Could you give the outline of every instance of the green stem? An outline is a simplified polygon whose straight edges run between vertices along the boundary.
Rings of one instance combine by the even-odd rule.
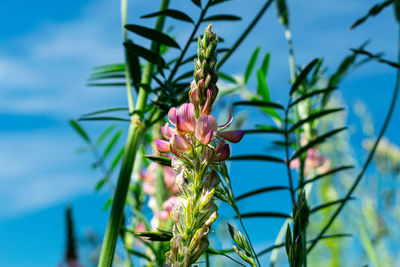
[[[130,65],[128,59],[127,61],[128,53],[125,48],[125,63],[126,61],[125,71],[126,85],[128,102],[129,110],[130,115],[134,110],[134,106],[132,90],[132,79],[130,73]],[[128,5],[127,0],[121,0],[121,22],[123,37],[124,43],[128,39],[127,35],[127,31],[125,27],[127,23],[127,7]]]
[[[104,238],[98,265],[100,267],[111,267],[112,265],[116,245],[118,236],[122,222],[125,204],[130,182],[136,154],[139,148],[141,141],[146,129],[137,115],[132,115],[131,122],[121,168],[115,192],[110,215],[107,226]],[[144,88],[140,88],[136,105],[136,110],[143,110],[147,101],[148,94]],[[153,68],[153,63],[148,62],[143,73],[142,83],[146,84],[150,84],[151,80],[151,75]],[[161,31],[164,25],[165,17],[160,15],[157,20],[155,29]],[[161,0],[160,10],[163,10],[167,8],[169,4],[169,0]],[[150,46],[153,51],[156,49],[157,45],[154,41]],[[123,8],[126,10],[126,2],[122,1],[122,5],[125,5]],[[128,92],[128,99],[129,97],[129,90]]]
[[[135,157],[143,135],[146,129],[137,122],[132,122],[130,127],[124,155],[120,173],[112,204],[111,212],[106,230],[98,266],[101,267],[111,267],[113,260],[116,244],[122,222],[126,198],[128,190]],[[135,115],[132,119],[137,118]]]
[[[294,54],[294,50],[292,36],[289,26],[286,26],[285,29],[285,37],[287,41],[288,46],[289,58],[289,63],[290,75],[291,83],[295,83],[294,82],[296,78],[295,61]]]

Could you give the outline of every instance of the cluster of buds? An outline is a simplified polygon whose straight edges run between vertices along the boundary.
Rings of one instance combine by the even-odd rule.
[[[305,190],[300,195],[298,200],[295,204],[293,208],[293,236],[289,226],[287,228],[285,243],[286,253],[287,253],[290,267],[299,267],[303,266],[305,259],[306,248],[304,240],[305,237],[304,232],[308,224],[309,213],[309,209],[307,205]]]
[[[213,200],[215,187],[219,184],[219,177],[216,170],[218,164],[229,157],[231,151],[225,140],[236,143],[242,139],[244,131],[224,131],[232,122],[231,112],[228,121],[223,126],[218,126],[216,118],[210,114],[212,110],[212,106],[217,96],[218,90],[216,83],[218,78],[215,69],[217,57],[216,52],[217,38],[215,33],[211,32],[211,25],[206,28],[203,38],[199,40],[198,58],[195,62],[195,79],[192,83],[189,94],[191,102],[184,104],[177,108],[171,108],[168,114],[169,123],[165,124],[161,129],[166,140],[155,139],[156,146],[160,152],[173,154],[172,167],[177,174],[176,179],[176,184],[179,190],[178,204],[174,206],[171,216],[174,223],[173,230],[173,237],[170,242],[171,249],[167,254],[167,263],[173,267],[189,266],[196,261],[209,246],[208,235],[211,225],[218,217],[218,209]]]

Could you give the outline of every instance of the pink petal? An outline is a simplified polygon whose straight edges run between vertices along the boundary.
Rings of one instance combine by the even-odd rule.
[[[218,126],[218,130],[220,131],[225,129],[229,127],[232,122],[233,118],[233,115],[231,110],[230,109],[229,114],[228,121],[224,124],[220,126]]]
[[[168,219],[169,217],[169,213],[167,211],[163,210],[164,211],[160,211],[157,213],[157,217],[161,220],[165,220],[164,221]]]
[[[202,115],[206,114],[206,115],[210,113],[211,109],[212,102],[211,95],[211,91],[209,88],[207,91],[207,98],[201,113]]]
[[[173,208],[178,202],[178,197],[176,196],[171,196],[170,198],[166,200],[163,204],[163,209],[165,210],[169,213],[171,212]]]
[[[240,141],[243,137],[244,135],[244,131],[238,130],[234,131],[230,131],[218,132],[218,136],[231,142],[236,143]]]
[[[202,141],[201,141],[203,145],[208,145],[211,140],[212,136],[213,138],[213,133],[214,133],[212,130],[208,132]]]
[[[162,153],[166,153],[170,152],[169,143],[169,142],[163,140],[157,139],[156,138],[155,142],[157,149]]]
[[[211,131],[216,132],[218,125],[217,127],[217,122],[215,118],[211,115],[201,115],[198,119],[196,124],[195,135],[198,140],[203,143],[203,142],[208,144],[209,141],[205,142],[206,137],[209,133]]]
[[[169,140],[175,133],[176,135],[176,129],[170,127],[168,123],[165,124],[165,125],[161,127],[161,131],[162,131],[164,137]]]
[[[214,162],[217,162],[222,161],[226,159],[230,156],[230,150],[229,145],[222,141],[217,145],[213,159]]]
[[[194,131],[196,120],[194,109],[194,105],[191,103],[183,103],[179,108],[177,112],[177,119],[176,119],[179,130],[186,132],[193,133]],[[178,115],[180,118],[180,122],[178,125]]]
[[[169,110],[168,114],[168,118],[171,123],[175,126],[176,124],[177,109],[174,107],[173,107]]]
[[[185,151],[190,149],[191,147],[190,143],[183,137],[182,137],[178,135],[174,135],[173,140],[173,144],[178,148]]]

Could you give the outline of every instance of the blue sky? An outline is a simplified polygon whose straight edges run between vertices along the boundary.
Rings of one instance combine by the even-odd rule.
[[[1,29],[0,41],[0,199],[4,203],[0,207],[0,248],[3,253],[0,266],[55,266],[62,258],[64,242],[63,213],[66,203],[72,203],[80,235],[88,227],[92,227],[102,234],[108,215],[101,210],[108,193],[96,194],[92,190],[99,174],[89,168],[93,158],[88,154],[77,154],[76,150],[82,143],[80,139],[68,126],[68,120],[87,112],[108,107],[126,106],[125,91],[120,88],[96,88],[84,86],[93,65],[122,61],[119,1],[104,0],[94,1],[70,1],[58,2],[44,0],[40,1],[8,1],[0,11],[0,23],[8,26]],[[391,8],[354,31],[347,30],[353,21],[364,14],[376,1],[364,0],[346,0],[328,1],[306,0],[305,1],[289,1],[297,64],[304,64],[316,57],[324,57],[326,66],[332,71],[351,48],[358,46],[367,39],[371,39],[369,51],[386,51],[385,57],[395,59],[396,31]],[[262,53],[270,51],[272,55],[268,81],[273,100],[282,101],[287,97],[288,67],[286,45],[281,27],[276,18],[275,8],[271,7],[259,24],[230,61],[225,64],[224,71],[235,74],[244,72],[246,59],[257,45],[262,46]],[[355,72],[344,81],[340,90],[346,104],[351,105],[358,100],[363,100],[369,105],[377,126],[381,124],[387,108],[394,82],[394,73],[392,69],[378,64],[370,64]],[[263,2],[259,0],[246,1],[232,0],[235,4],[223,6],[221,13],[234,13],[243,17],[243,23],[215,23],[214,28],[230,44]],[[235,162],[232,167],[232,177],[237,194],[246,191],[261,183],[267,185],[281,182],[280,178],[265,179],[262,173],[268,169],[254,163],[250,165]],[[138,23],[141,15],[155,11],[159,1],[130,1],[129,23]],[[268,139],[249,137],[232,149],[238,155]],[[387,135],[393,143],[399,144],[398,124],[392,123]],[[177,0],[171,1],[191,14],[195,14],[191,1]],[[190,30],[189,26],[175,29],[178,42],[184,40]],[[271,230],[265,233],[268,240],[272,240],[280,222],[271,223]],[[358,128],[354,127],[354,145],[359,145],[362,137]],[[99,132],[102,124],[85,124],[92,133]],[[285,208],[285,197],[273,196],[282,199],[282,207],[270,204],[267,210]],[[274,177],[281,177],[279,168],[272,166]],[[351,124],[358,125],[355,117],[350,111],[349,120]],[[257,231],[253,219],[249,224],[251,233]],[[393,121],[400,121],[400,115],[397,108]],[[253,178],[243,185],[242,180],[250,174]],[[141,22],[152,26],[152,19]]]

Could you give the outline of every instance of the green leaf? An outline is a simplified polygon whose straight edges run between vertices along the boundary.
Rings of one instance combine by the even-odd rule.
[[[318,62],[320,60],[317,58],[313,60],[305,67],[304,68],[297,77],[291,88],[290,93],[291,96],[305,80],[307,76]]]
[[[289,104],[288,108],[290,108],[296,105],[300,102],[307,99],[311,98],[312,96],[329,93],[332,91],[337,89],[337,87],[330,87],[328,88],[315,90],[300,97],[296,99],[296,100]]]
[[[126,247],[127,252],[138,257],[145,259],[150,262],[152,262],[152,259],[144,253],[133,249],[127,248]]]
[[[106,137],[115,129],[116,125],[114,124],[115,123],[111,124],[100,134],[95,143],[98,147]]]
[[[98,191],[105,185],[109,178],[108,177],[104,177],[99,181],[98,182],[95,187],[95,191]]]
[[[268,72],[270,60],[270,53],[267,53],[264,58],[260,69],[261,69],[264,75],[264,79],[266,79]]]
[[[384,59],[378,55],[375,55],[363,49],[351,49],[354,53],[359,54],[365,55],[369,57],[370,58],[374,59],[379,62],[383,63],[396,68],[400,68],[400,64],[399,64],[395,62]]]
[[[149,240],[152,241],[169,241],[173,236],[174,235],[170,232],[166,231],[154,232],[156,231],[150,231],[146,232],[135,233],[134,232],[135,236],[144,237]]]
[[[122,136],[123,132],[124,131],[120,130],[116,132],[108,144],[103,152],[102,157],[102,158],[106,158],[119,139]]]
[[[193,72],[192,70],[187,72],[186,72],[175,79],[173,83],[177,83],[179,81],[183,79],[186,79],[193,76]]]
[[[234,249],[225,249],[219,250],[209,247],[208,246],[207,251],[209,254],[220,255],[221,255],[225,253],[231,253],[235,252]]]
[[[341,128],[335,129],[317,137],[295,152],[291,159],[289,160],[291,161],[296,158],[309,149],[323,142],[328,138],[341,132],[347,129],[347,127],[343,127]]]
[[[286,0],[275,0],[276,4],[278,13],[278,18],[281,24],[285,26],[286,27],[288,27],[289,23],[289,13],[287,7]]]
[[[331,207],[331,206],[339,204],[343,202],[347,202],[348,200],[352,200],[356,199],[353,197],[349,197],[351,198],[345,198],[332,201],[319,205],[315,207],[310,210],[310,213],[314,213],[319,211],[319,210]]]
[[[124,153],[125,147],[123,146],[116,155],[113,160],[110,167],[110,171],[113,171],[118,164],[122,157]]]
[[[88,143],[92,142],[91,141],[89,137],[82,127],[79,125],[77,121],[71,119],[69,122],[70,122],[70,124],[75,131]]]
[[[139,25],[131,24],[125,25],[126,29],[139,35],[146,38],[159,43],[162,44],[180,49],[180,47],[178,43],[172,38],[168,35],[163,33],[160,31],[150,28]]]
[[[156,64],[157,65],[161,65],[161,67],[166,67],[166,65],[165,61],[162,57],[150,50],[141,46],[135,44],[131,41],[129,40],[125,42],[124,43],[125,48],[126,46],[127,51],[145,59],[152,63]]]
[[[164,166],[168,166],[171,167],[171,159],[169,158],[158,156],[144,155],[144,157],[149,159],[159,164]]]
[[[217,73],[220,79],[236,84],[237,83],[235,79],[231,76],[228,74],[224,73],[220,71],[217,72]]]
[[[123,79],[125,78],[125,74],[121,72],[117,72],[119,73],[114,73],[96,74],[92,74],[88,79],[89,81],[93,81],[105,79]]]
[[[115,107],[117,108],[113,108],[103,109],[101,110],[88,113],[82,115],[81,117],[87,117],[100,114],[112,112],[121,111],[128,111],[130,110],[126,107]]]
[[[102,209],[104,210],[102,211],[107,211],[110,207],[113,201],[112,197],[108,198],[104,204]]]
[[[290,189],[286,186],[271,186],[269,187],[264,187],[259,189],[253,190],[251,191],[238,196],[237,198],[236,196],[236,201],[238,201],[244,199],[248,197],[257,195],[263,193],[274,191],[287,190],[289,190]]]
[[[284,110],[284,107],[281,105],[277,103],[266,101],[241,101],[233,103],[233,106],[238,106],[240,105],[249,106],[266,107],[275,108],[279,109]]]
[[[263,71],[260,68],[257,72],[257,92],[262,98],[262,100],[269,102],[270,100],[270,95],[269,91],[265,78]]]
[[[138,54],[133,53],[129,53],[128,49],[125,46],[124,48],[125,56],[127,63],[130,76],[132,77],[133,83],[137,92],[139,91],[139,89],[138,84],[141,83],[141,77],[142,75],[140,63]]]
[[[350,29],[354,29],[365,21],[370,17],[372,16],[376,16],[378,14],[386,7],[392,4],[393,2],[393,0],[388,0],[381,3],[376,4],[371,8],[370,9],[366,15],[360,18],[356,21],[350,26]]]
[[[264,217],[271,218],[291,218],[291,216],[290,215],[278,212],[251,212],[247,213],[241,214],[241,218],[266,218]],[[236,215],[235,217],[237,217]]]
[[[109,64],[97,66],[93,68],[94,70],[95,71],[91,74],[94,75],[107,74],[120,72],[124,72],[125,70],[125,63],[112,63],[114,64]]]
[[[400,23],[400,1],[398,0],[394,0],[394,6],[395,16],[398,23]]]
[[[351,169],[355,167],[352,165],[344,165],[346,166],[337,167],[330,170],[322,174],[317,175],[312,178],[309,179],[303,182],[303,184],[298,187],[297,190],[303,187],[304,187],[305,184],[314,182],[325,177],[335,174],[338,172],[345,170]]]
[[[251,56],[249,61],[248,62],[245,72],[244,79],[244,84],[248,84],[247,83],[251,75],[252,71],[253,70],[256,63],[257,59],[260,49],[259,45],[253,52]]]
[[[308,117],[299,121],[292,125],[290,129],[289,128],[289,132],[292,132],[300,127],[306,123],[309,122],[313,121],[327,115],[342,111],[345,109],[343,108],[333,108],[331,109],[326,109],[315,113],[311,113]]]
[[[83,117],[78,119],[80,120],[78,121],[109,121],[107,120],[116,121],[123,121],[130,122],[131,120],[126,118],[114,117]]]
[[[234,15],[221,14],[219,15],[213,15],[208,17],[204,19],[203,18],[203,22],[210,21],[237,21],[241,20],[241,17]]]
[[[172,9],[166,9],[161,11],[152,13],[147,15],[142,16],[141,18],[150,18],[160,16],[164,16],[173,18],[179,20],[187,22],[194,23],[194,22],[191,17],[184,13],[178,10]]]
[[[283,130],[280,129],[275,127],[271,127],[270,129],[256,129],[244,130],[244,131],[246,135],[249,134],[266,133],[275,133],[282,134],[284,133]]]
[[[106,87],[124,86],[126,86],[126,83],[124,82],[114,82],[112,83],[88,83],[85,85],[89,86]]]
[[[213,6],[219,4],[229,1],[232,1],[230,0],[213,0],[209,6]]]
[[[242,155],[238,156],[233,156],[227,159],[228,160],[250,160],[254,161],[255,160],[264,161],[277,162],[284,163],[284,160],[281,159],[276,157],[265,155]]]
[[[201,0],[191,0],[194,4],[200,8],[201,8]]]

